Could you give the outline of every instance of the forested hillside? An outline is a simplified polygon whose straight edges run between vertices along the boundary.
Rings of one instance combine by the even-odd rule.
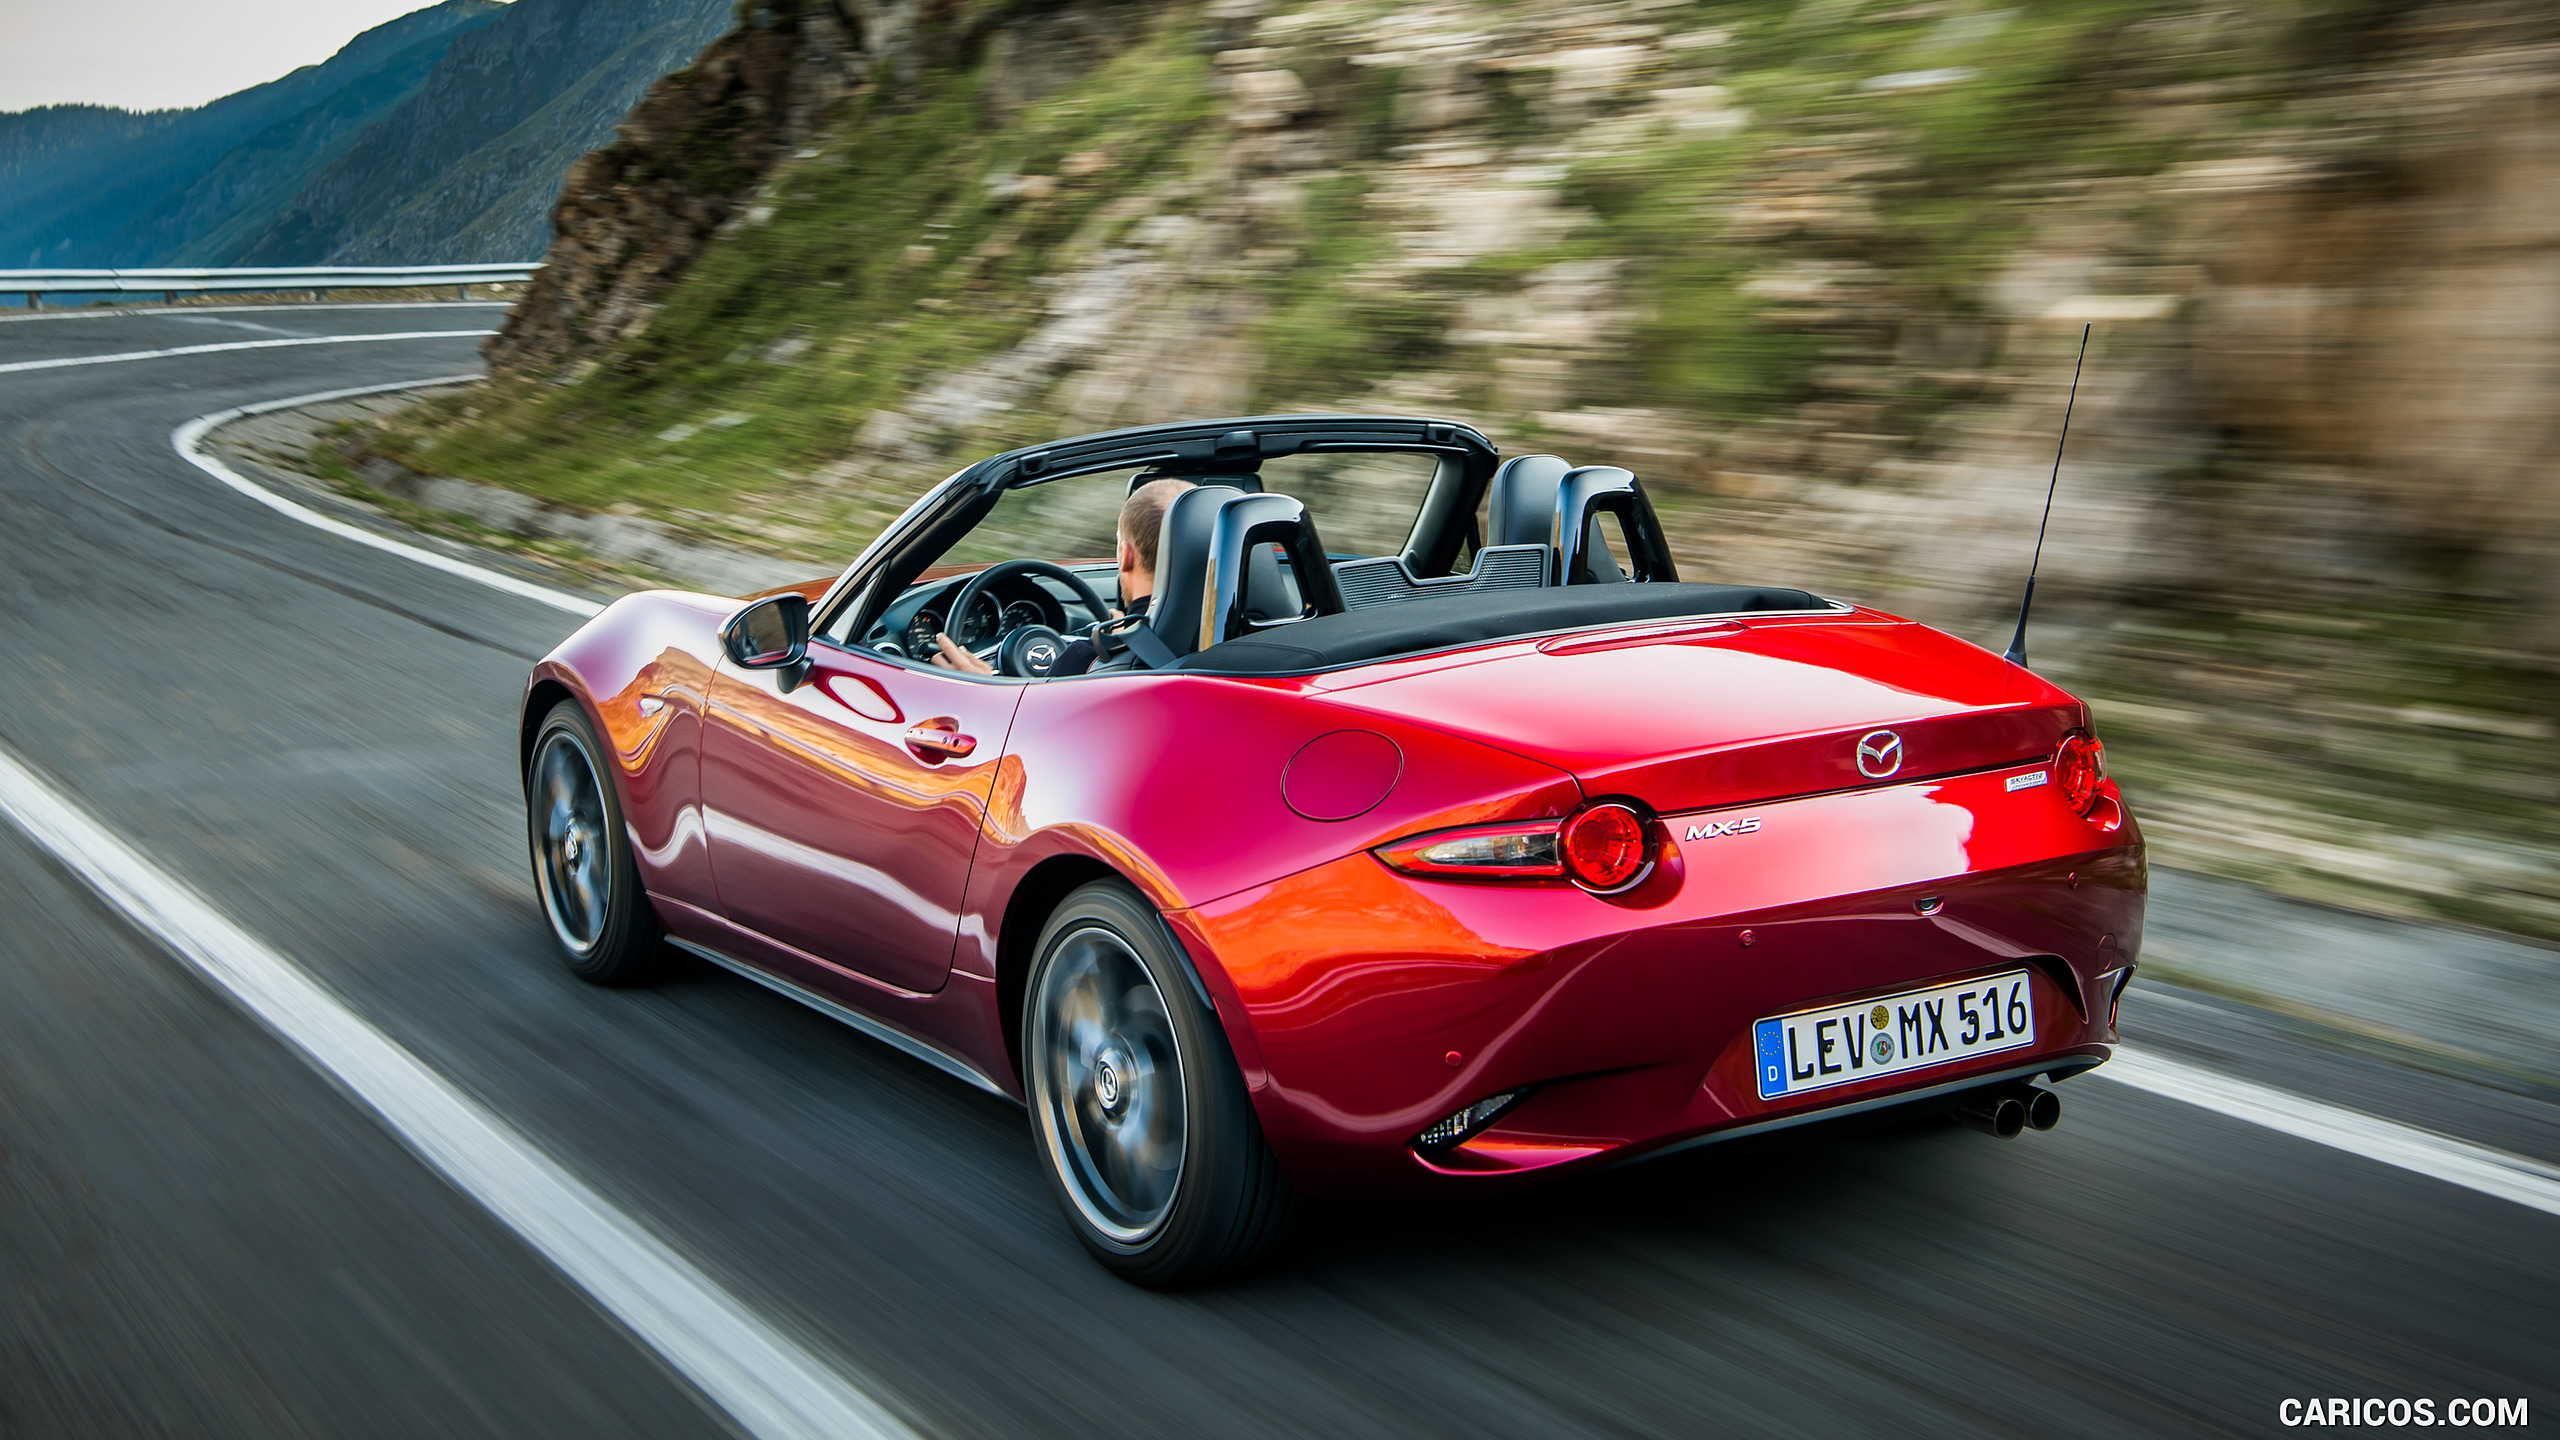
[[[191,263],[293,264],[312,263],[384,264],[530,259],[549,243],[548,216],[567,168],[583,153],[602,142],[653,81],[687,62],[730,23],[731,0],[516,0],[486,28],[456,37],[426,81],[317,173],[255,234],[236,247],[192,246]]]
[[[137,114],[86,106],[61,106],[0,116],[0,166],[11,172],[10,204],[0,211],[0,267],[109,267],[170,263],[188,243],[287,200],[312,171],[345,148],[362,129],[422,84],[455,36],[491,22],[505,10],[496,0],[448,0],[358,35],[329,60],[194,109]]]
[[[0,213],[0,267],[469,262],[531,259],[548,244],[547,214],[568,164],[601,141],[653,80],[686,62],[730,22],[729,0],[449,0],[361,34],[328,61],[193,110],[141,114],[71,105],[0,116],[0,175],[11,201]]]
[[[2560,776],[2546,756],[2560,702],[2560,490],[2548,477],[2560,395],[2560,10],[2520,0],[2198,6],[2187,0],[1854,0],[1367,3],[1357,0],[942,5],[774,0],[654,94],[564,191],[551,267],[490,349],[502,379],[378,438],[409,464],[656,516],[833,565],[928,482],[978,454],[1063,433],[1180,416],[1307,407],[1446,413],[1478,422],[1506,448],[1631,465],[1663,501],[1686,575],[1811,587],[1888,607],[1999,647],[2017,601],[2082,325],[2096,327],[2045,563],[2036,663],[2091,695],[2161,855],[2368,907],[2423,909],[2560,935]]]

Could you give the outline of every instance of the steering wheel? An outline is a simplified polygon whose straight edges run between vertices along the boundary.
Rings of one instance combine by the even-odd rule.
[[[1082,577],[1058,564],[1036,559],[1015,559],[994,564],[973,577],[955,596],[949,608],[950,624],[959,625],[981,596],[997,581],[1020,575],[1037,575],[1065,582],[1098,623],[1110,620],[1110,609]],[[1064,638],[1046,626],[1024,625],[1002,634],[994,645],[976,653],[995,664],[1001,673],[1023,678],[1043,678],[1064,648]]]

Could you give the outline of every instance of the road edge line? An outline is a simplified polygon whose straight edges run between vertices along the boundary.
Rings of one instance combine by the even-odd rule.
[[[88,356],[73,356],[0,363],[0,374],[13,374],[246,350],[446,338],[485,337],[498,333],[491,330],[449,330],[443,331],[393,332],[322,336],[305,336],[253,341],[211,342],[206,344]]]
[[[916,1433],[868,1392],[770,1325],[632,1217],[618,1209],[505,1122],[343,1003],[316,979],[222,914],[200,895],[116,837],[6,749],[0,749],[0,812],[145,933],[158,939],[371,1111],[417,1156],[517,1235],[757,1440],[916,1440]]]
[[[584,618],[600,613],[604,603],[514,577],[367,530],[325,515],[254,483],[202,448],[201,442],[211,431],[236,420],[302,405],[478,379],[475,373],[319,392],[241,406],[191,419],[171,432],[172,447],[181,458],[231,489],[291,519],[345,539]]]
[[[2111,1061],[2088,1073],[2134,1088],[2547,1213],[2560,1215],[2560,1167],[2235,1077],[2145,1051],[2118,1046]]]

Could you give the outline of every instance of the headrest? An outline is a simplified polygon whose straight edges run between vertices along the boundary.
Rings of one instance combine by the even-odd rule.
[[[1608,465],[1575,468],[1559,478],[1554,489],[1553,527],[1561,550],[1561,584],[1573,585],[1622,581],[1669,582],[1677,579],[1667,540],[1638,478],[1628,470]],[[1624,534],[1633,574],[1622,574],[1610,556],[1599,523],[1602,515],[1617,515]]]
[[[1204,484],[1177,495],[1165,511],[1160,532],[1154,587],[1147,624],[1178,657],[1197,651],[1204,592],[1210,579],[1217,511],[1227,502],[1243,498],[1243,491],[1230,486]]]
[[[1342,613],[1345,608],[1331,565],[1311,517],[1301,502],[1287,495],[1263,494],[1235,498],[1220,506],[1214,527],[1208,615],[1203,618],[1198,644],[1200,649],[1267,626],[1289,623],[1316,615]],[[1286,572],[1275,550],[1286,553]]]
[[[1305,603],[1289,569],[1281,560],[1285,548],[1275,543],[1265,542],[1248,546],[1246,552],[1246,576],[1243,588],[1243,599],[1247,618],[1259,625],[1302,617]]]
[[[1247,494],[1224,485],[1202,485],[1177,495],[1165,515],[1159,546],[1159,565],[1147,625],[1177,658],[1254,629],[1295,621],[1310,614],[1340,614],[1345,607],[1315,526],[1300,501],[1281,494]]]
[[[1555,532],[1558,485],[1573,467],[1554,455],[1526,455],[1507,460],[1496,471],[1489,484],[1487,533],[1481,538],[1483,547],[1520,544],[1556,545],[1558,538]]]

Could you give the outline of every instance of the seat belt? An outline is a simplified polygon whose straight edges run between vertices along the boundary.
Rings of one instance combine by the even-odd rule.
[[[1178,659],[1161,637],[1157,636],[1149,625],[1142,624],[1119,637],[1146,667],[1153,670],[1167,670],[1174,666]]]
[[[1110,658],[1115,647],[1127,649],[1144,667],[1153,670],[1166,670],[1174,667],[1179,660],[1160,636],[1156,635],[1144,617],[1132,616],[1090,627],[1089,637],[1096,647],[1096,666]]]

